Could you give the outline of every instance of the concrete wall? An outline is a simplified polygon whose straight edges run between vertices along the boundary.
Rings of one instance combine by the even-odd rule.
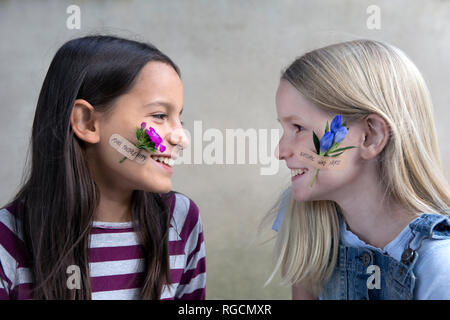
[[[257,0],[249,1],[226,0],[154,1],[0,1],[0,155],[0,203],[4,204],[17,190],[20,181],[38,94],[50,61],[57,49],[69,39],[96,32],[109,33],[152,42],[171,57],[181,67],[185,91],[185,107],[183,118],[187,130],[194,133],[194,121],[202,121],[202,129],[217,128],[225,135],[225,129],[252,129],[259,133],[263,130],[280,129],[276,120],[274,98],[281,69],[303,52],[331,43],[365,37],[389,42],[403,49],[422,71],[434,98],[436,121],[445,171],[448,179],[450,166],[450,146],[449,142],[450,104],[450,1],[400,1],[332,1]],[[290,299],[290,289],[274,283],[264,288],[263,284],[272,269],[271,251],[273,243],[261,245],[255,228],[284,186],[289,184],[289,172],[282,162],[276,175],[260,175],[261,164],[222,164],[208,165],[203,163],[179,166],[174,176],[174,187],[194,199],[200,208],[205,230],[208,275],[207,299]],[[82,12],[80,29],[67,29],[67,6],[78,5]],[[371,29],[371,4],[380,8],[380,28]]]

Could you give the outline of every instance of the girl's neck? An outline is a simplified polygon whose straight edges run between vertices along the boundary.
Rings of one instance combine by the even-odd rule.
[[[131,205],[132,191],[127,192],[107,189],[99,186],[100,194],[100,200],[94,218],[95,221],[110,222],[124,222],[131,221]]]
[[[131,221],[131,202],[133,190],[126,188],[124,183],[119,183],[109,175],[107,171],[95,161],[96,155],[92,148],[88,148],[86,152],[88,156],[87,156],[89,168],[99,192],[99,202],[94,215],[94,221],[107,222],[126,222]]]
[[[349,230],[356,235],[363,241],[368,244],[381,249],[384,249],[386,245],[396,238],[401,231],[416,217],[411,213],[394,205],[390,207],[381,205],[377,207],[364,206],[364,209],[359,210],[354,207],[348,208],[341,208]]]
[[[401,231],[416,217],[418,213],[409,211],[404,208],[390,197],[386,195],[381,185],[372,183],[376,181],[375,177],[365,177],[349,185],[337,196],[335,200],[341,208],[344,217],[349,229],[363,241],[368,244],[382,249],[389,243],[396,238]]]
[[[94,217],[94,221],[109,222],[126,222],[131,221],[131,211],[128,207],[122,206],[124,207],[119,207],[116,203],[107,201],[101,201],[97,209],[96,213]]]

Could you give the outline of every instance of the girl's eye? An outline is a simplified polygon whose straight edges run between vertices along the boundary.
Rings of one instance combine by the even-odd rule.
[[[301,126],[296,124],[294,124],[294,126],[297,130],[299,132],[304,130],[305,129]]]
[[[163,120],[168,116],[165,114],[155,114],[152,116],[158,119]]]

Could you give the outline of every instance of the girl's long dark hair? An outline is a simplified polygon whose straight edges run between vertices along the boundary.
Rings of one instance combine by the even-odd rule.
[[[32,277],[34,283],[32,297],[36,299],[91,299],[88,256],[89,236],[94,215],[100,196],[85,159],[83,142],[74,134],[70,124],[71,114],[75,99],[84,99],[101,111],[108,110],[116,98],[130,90],[138,74],[145,64],[151,61],[160,61],[172,66],[179,75],[179,69],[169,58],[152,45],[116,37],[99,35],[74,39],[64,44],[58,51],[52,61],[42,86],[36,109],[31,138],[31,165],[26,182],[12,201],[20,203],[18,213]],[[146,265],[141,294],[141,299],[159,299],[164,284],[170,281],[168,244],[169,210],[161,195],[153,193],[135,190],[132,197],[132,219],[137,222],[134,227],[140,238]],[[67,269],[70,265],[78,265],[82,273],[81,290],[69,290],[66,283],[68,278]]]

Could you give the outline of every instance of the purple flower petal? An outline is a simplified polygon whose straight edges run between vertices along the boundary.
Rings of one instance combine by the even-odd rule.
[[[146,122],[142,122],[141,125],[141,129],[145,129],[147,125]]]
[[[162,140],[162,139],[155,130],[151,127],[146,131],[146,132],[150,139],[155,145],[155,147],[157,147],[161,144]]]
[[[166,149],[166,147],[165,146],[161,144],[159,148],[160,152],[164,152]]]

